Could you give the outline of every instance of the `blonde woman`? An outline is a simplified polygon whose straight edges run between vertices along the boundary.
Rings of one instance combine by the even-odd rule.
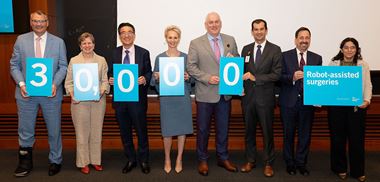
[[[164,147],[165,153],[165,158],[164,171],[169,174],[172,169],[170,155],[172,143],[172,137],[177,135],[178,145],[177,143],[178,152],[176,160],[175,171],[179,174],[182,170],[182,156],[185,144],[186,134],[192,134],[193,132],[191,103],[190,92],[191,88],[190,77],[185,68],[184,78],[185,82],[185,96],[160,96],[160,108],[161,130],[163,138]],[[184,65],[186,66],[187,55],[177,49],[181,36],[181,30],[176,26],[170,26],[165,29],[165,33],[164,33],[168,49],[164,52],[160,54],[156,57],[154,70],[153,73],[152,83],[158,88],[159,84],[159,57],[184,57]]]

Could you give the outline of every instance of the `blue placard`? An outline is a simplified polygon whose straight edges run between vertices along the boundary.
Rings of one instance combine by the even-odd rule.
[[[84,64],[73,64],[73,76],[74,92],[74,96],[75,100],[79,101],[98,100],[100,99],[99,88],[98,63],[86,63]]]
[[[113,71],[114,79],[114,101],[116,102],[131,101],[139,101],[139,96],[138,75],[138,65],[136,64],[114,64],[113,67],[114,73]]]
[[[241,95],[243,91],[243,82],[242,78],[244,69],[244,58],[240,57],[222,57],[220,61],[220,66],[219,73],[220,77],[219,84],[219,94],[222,95]]]
[[[10,33],[14,32],[13,11],[13,5],[12,0],[0,0],[0,33],[1,33],[5,32]]]
[[[184,95],[184,57],[160,57],[159,60],[159,67],[160,73],[159,82],[160,82],[159,86],[159,90],[160,96],[171,96]]]
[[[304,66],[304,105],[324,105],[347,106],[357,106],[363,104],[362,83],[362,66]]]
[[[53,69],[52,70],[53,63],[53,59],[49,58],[27,58],[26,61],[26,89],[29,97],[30,96],[52,96],[52,79],[53,79],[52,75]]]

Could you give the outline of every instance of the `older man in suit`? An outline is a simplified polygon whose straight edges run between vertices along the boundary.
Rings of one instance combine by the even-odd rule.
[[[36,118],[40,105],[48,131],[48,140],[50,149],[49,158],[50,164],[48,174],[52,176],[58,173],[61,169],[62,155],[61,128],[61,112],[62,94],[63,90],[62,85],[63,79],[65,78],[67,67],[66,48],[63,40],[47,32],[47,28],[49,24],[47,15],[41,11],[37,11],[30,14],[30,24],[33,31],[19,36],[15,43],[13,53],[10,62],[10,72],[17,85],[15,92],[15,97],[17,102],[19,126],[18,132],[19,134],[19,163],[14,175],[17,177],[27,176],[33,168],[32,155],[32,150],[35,139],[34,139]],[[52,93],[51,97],[34,97],[28,96],[25,83],[26,73],[26,59],[30,57],[43,58],[53,58],[53,78]]]
[[[300,27],[295,34],[295,42],[296,48],[290,50],[283,53],[282,63],[281,86],[280,96],[281,116],[283,124],[284,140],[283,154],[287,167],[286,169],[288,174],[292,175],[296,175],[296,169],[298,169],[301,175],[309,175],[309,171],[306,167],[311,137],[310,137],[313,119],[314,117],[314,107],[303,105],[303,66],[308,65],[322,65],[322,56],[307,50],[309,49],[311,38],[311,33],[309,29],[305,27]],[[297,127],[298,129],[298,141],[296,152],[294,155],[294,136]]]
[[[241,172],[250,172],[255,166],[257,153],[256,144],[256,126],[258,122],[261,124],[264,140],[264,175],[269,178],[275,174],[272,167],[275,157],[272,125],[274,116],[275,96],[274,90],[275,82],[279,80],[281,73],[281,51],[280,47],[266,40],[266,36],[268,32],[266,20],[260,19],[256,19],[251,24],[251,30],[254,38],[254,42],[244,47],[242,51],[242,56],[245,57],[245,74],[243,75],[244,85],[244,95],[242,98],[242,106],[245,123],[245,127],[246,157],[248,162],[241,167]]]
[[[199,173],[204,176],[208,176],[208,165],[207,161],[209,157],[208,150],[208,142],[210,130],[211,119],[214,114],[216,129],[216,149],[218,160],[218,165],[226,169],[226,170],[236,172],[238,168],[229,160],[228,147],[228,127],[231,104],[231,96],[221,95],[218,94],[219,85],[219,62],[221,56],[238,56],[237,47],[235,40],[232,36],[220,33],[222,23],[219,14],[212,12],[207,15],[204,25],[207,31],[207,33],[191,41],[188,54],[188,59],[187,68],[190,75],[196,79],[195,89],[195,93],[197,104],[197,153],[199,162],[198,169]]]
[[[116,118],[119,124],[121,137],[127,161],[125,166],[122,170],[123,173],[127,173],[137,166],[137,162],[139,161],[142,172],[146,174],[150,172],[149,159],[149,148],[147,130],[146,111],[147,113],[147,93],[149,85],[147,83],[151,78],[152,72],[149,51],[141,47],[134,44],[135,36],[135,29],[133,25],[129,23],[121,23],[118,28],[118,33],[122,46],[117,47],[113,52],[113,56],[109,63],[109,71],[108,73],[110,85],[114,85],[113,70],[113,64],[138,64],[138,69],[139,101],[135,102],[112,102],[116,113]],[[135,128],[138,139],[138,152],[137,156],[134,148],[132,132],[132,127]]]

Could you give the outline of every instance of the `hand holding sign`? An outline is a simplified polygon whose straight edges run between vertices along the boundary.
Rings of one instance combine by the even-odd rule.
[[[218,76],[212,75],[214,76],[211,76],[208,82],[210,84],[214,85],[219,84],[220,78]]]

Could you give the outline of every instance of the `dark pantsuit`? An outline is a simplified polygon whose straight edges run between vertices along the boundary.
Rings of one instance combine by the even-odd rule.
[[[143,104],[131,102],[132,103],[119,103],[115,109],[116,113],[116,117],[119,124],[121,137],[123,144],[125,154],[128,160],[132,162],[136,162],[138,158],[139,162],[148,162],[149,154],[149,150],[147,130],[146,115],[146,110]],[[138,155],[136,159],[136,153],[134,148],[132,130],[134,126],[138,140],[138,151],[137,149]]]
[[[225,160],[229,159],[228,152],[228,127],[229,119],[230,115],[231,101],[226,101],[222,96],[218,103],[213,103],[197,102],[197,152],[199,161],[205,161],[209,158],[208,149],[207,151],[208,146],[208,142],[210,131],[210,127],[212,115],[214,115],[215,119],[216,141],[216,149],[218,160]]]
[[[256,129],[258,121],[261,125],[264,143],[264,155],[263,159],[265,164],[272,165],[275,159],[275,155],[273,135],[273,129],[272,124],[273,126],[274,106],[274,101],[272,104],[268,103],[262,105],[258,103],[256,99],[248,99],[247,95],[244,99],[243,97],[242,106],[244,115],[245,125],[245,137],[246,147],[245,151],[247,160],[254,163],[256,162],[257,151],[256,142]]]
[[[350,166],[350,175],[356,178],[364,175],[365,151],[364,146],[365,125],[365,121],[366,109],[359,109],[355,112],[353,107],[348,107],[341,106],[337,107],[328,107],[328,117],[330,130],[331,142],[331,168],[333,172],[340,173],[347,172],[348,167],[347,163],[348,163],[346,155],[346,146],[348,141],[349,158]]]
[[[287,166],[306,166],[310,143],[311,139],[310,135],[311,135],[312,124],[314,116],[314,106],[307,106],[303,105],[302,97],[299,97],[296,102],[296,104],[294,107],[290,107],[282,106],[281,109],[281,116],[283,124],[284,136],[284,144],[283,153],[285,161]],[[294,156],[294,140],[296,128],[298,128],[297,132],[298,134],[298,141],[296,149],[296,153]]]

